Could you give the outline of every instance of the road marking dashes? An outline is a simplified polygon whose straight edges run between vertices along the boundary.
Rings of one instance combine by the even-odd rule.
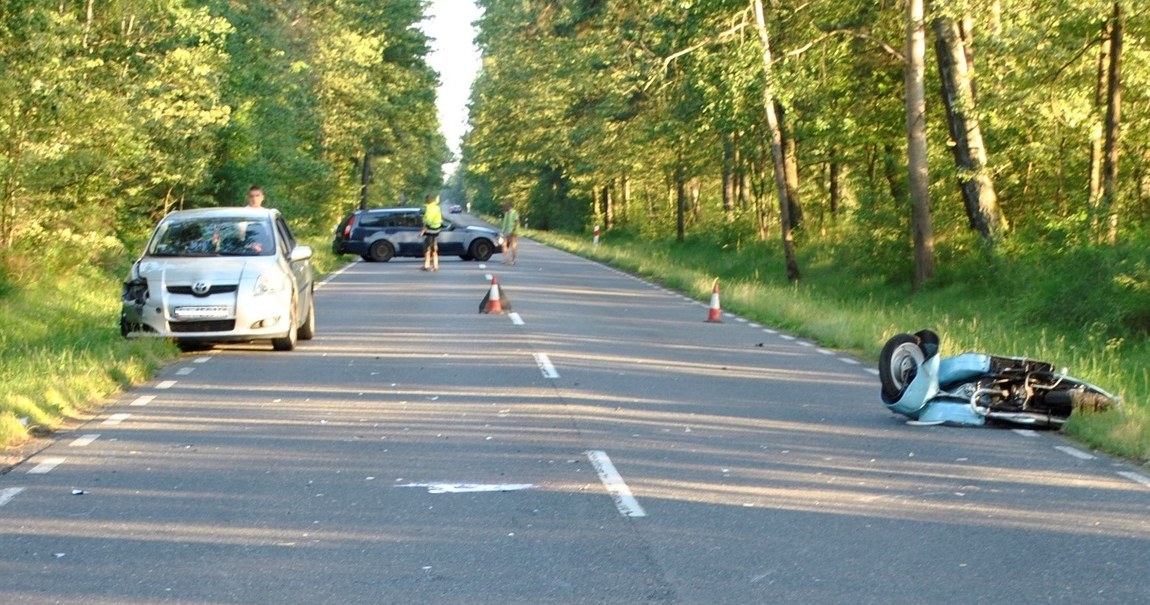
[[[525,323],[519,314],[515,312],[512,312],[507,314],[513,325],[521,326],[526,324]]]
[[[186,376],[191,374],[196,369],[193,367],[183,367],[176,370],[176,375],[181,376]]]
[[[120,413],[112,415],[101,424],[108,425],[116,425],[120,424],[124,421],[131,417],[131,414],[123,413]]]
[[[69,444],[70,447],[84,447],[89,445],[97,440],[101,436],[98,434],[87,434],[89,435],[84,435],[76,439]]]
[[[546,354],[536,353],[534,357],[543,375],[548,378],[558,378],[559,374],[551,362]]]
[[[155,399],[155,395],[143,395],[134,400],[130,405],[133,406],[144,406],[149,404]]]
[[[22,487],[18,487],[16,488],[10,488],[0,489],[0,506],[3,506],[7,504],[17,495],[26,489]]]
[[[1072,447],[1066,446],[1055,446],[1055,449],[1073,457],[1083,460],[1091,460],[1095,459],[1095,456]]]
[[[27,471],[27,474],[46,474],[50,472],[65,461],[65,458],[61,457],[44,458],[40,463]]]
[[[1134,472],[1121,471],[1116,474],[1140,484],[1150,487],[1150,478]]]
[[[622,478],[605,452],[601,451],[587,451],[585,453],[596,470],[602,482],[614,501],[620,513],[630,517],[645,517],[646,513]]]
[[[178,381],[172,380],[167,380],[161,382],[157,384],[155,388],[163,390],[164,389],[169,389],[176,385]]]

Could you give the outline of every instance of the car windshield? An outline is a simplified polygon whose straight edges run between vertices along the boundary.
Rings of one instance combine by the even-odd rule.
[[[148,252],[152,256],[237,256],[274,255],[274,246],[269,226],[266,222],[236,218],[220,217],[170,221],[161,225]]]

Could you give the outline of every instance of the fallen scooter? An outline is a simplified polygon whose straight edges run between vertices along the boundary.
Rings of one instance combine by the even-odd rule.
[[[1120,404],[1118,398],[1097,386],[1055,371],[1052,364],[1028,359],[969,353],[943,358],[939,354],[939,336],[928,329],[912,334],[898,334],[883,346],[879,362],[882,401],[890,411],[909,417],[908,424],[978,426],[996,423],[1044,428],[1059,428],[1077,411],[1104,411]]]

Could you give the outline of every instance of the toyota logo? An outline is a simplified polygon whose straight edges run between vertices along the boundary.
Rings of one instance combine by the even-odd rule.
[[[205,281],[198,281],[192,285],[191,289],[193,294],[199,296],[203,296],[208,294],[211,287],[209,283]]]

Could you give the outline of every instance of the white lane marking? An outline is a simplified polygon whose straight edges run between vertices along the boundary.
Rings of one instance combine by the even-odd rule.
[[[524,321],[519,314],[515,312],[507,313],[513,325],[525,325]]]
[[[1072,447],[1066,446],[1055,446],[1055,449],[1076,458],[1084,460],[1090,460],[1095,459],[1095,456]]]
[[[76,439],[69,444],[70,447],[84,447],[89,445],[97,440],[101,436],[98,434],[87,434],[89,435],[84,435]]]
[[[485,281],[490,282],[492,281],[493,277],[493,275],[489,273],[484,275],[486,276],[484,277]]]
[[[879,375],[879,371],[877,369],[873,368],[866,368],[865,371],[874,375]]]
[[[1116,474],[1141,484],[1150,487],[1150,478],[1147,477],[1138,473],[1125,471],[1121,471]]]
[[[630,517],[645,517],[646,513],[623,480],[605,452],[592,450],[585,453],[596,470],[602,482],[614,501],[620,513]]]
[[[856,360],[851,358],[839,357],[838,359],[842,362],[851,365],[859,365],[860,362]]]
[[[29,474],[47,474],[66,460],[62,457],[52,457],[43,459],[41,462],[27,472]]]
[[[763,327],[760,324],[754,323],[753,322],[749,324],[749,327],[756,329],[759,329]]]
[[[26,488],[20,487],[15,488],[10,488],[0,489],[0,506],[3,506],[10,502],[15,496],[22,492]]]
[[[193,367],[183,367],[176,370],[176,375],[181,376],[186,376],[191,374],[196,369]]]
[[[543,375],[548,378],[558,378],[559,374],[546,354],[536,353],[534,357]]]
[[[774,335],[779,333],[778,332],[772,329],[767,328],[763,328],[763,332]]]
[[[781,334],[780,337],[781,338],[785,340],[791,341],[795,341],[795,337],[790,335]]]
[[[456,493],[475,493],[520,491],[534,488],[535,484],[486,484],[464,483],[409,483],[395,486],[399,487],[416,487],[427,488],[428,492],[433,494]]]
[[[829,356],[834,354],[832,351],[824,349],[819,348],[817,351],[818,353]]]
[[[746,323],[749,321],[744,318],[740,317],[735,317],[736,322],[745,323]]]
[[[169,389],[176,385],[178,381],[172,380],[167,380],[161,382],[156,385],[155,389]]]
[[[131,417],[131,414],[125,413],[120,413],[112,415],[101,424],[108,425],[116,425],[120,424],[124,421]]]
[[[193,360],[193,363],[202,364],[207,362],[211,360],[212,356],[208,355],[210,356],[205,356],[199,357]]]
[[[133,401],[130,405],[133,406],[143,406],[147,405],[153,401],[156,396],[152,395],[145,395],[139,397]]]
[[[1014,433],[1015,433],[1021,436],[1028,437],[1038,437],[1038,433],[1031,429],[1012,429]]]

